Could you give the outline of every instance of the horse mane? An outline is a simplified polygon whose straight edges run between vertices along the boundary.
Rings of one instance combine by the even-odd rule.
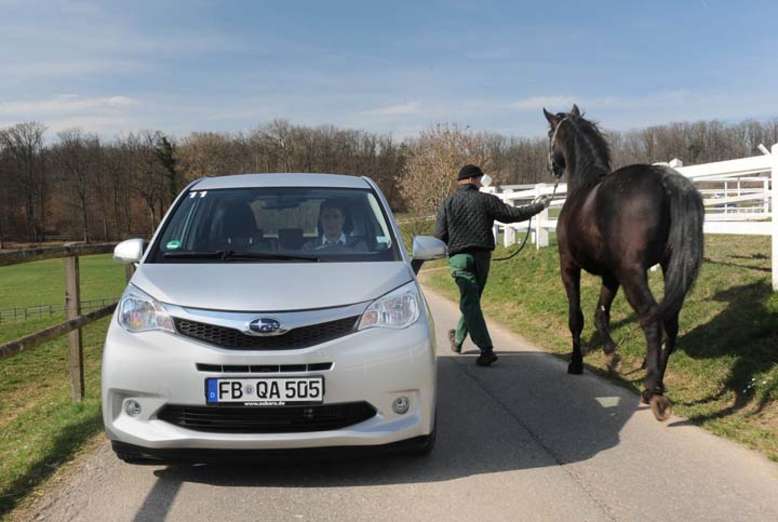
[[[611,172],[611,152],[607,142],[596,122],[588,120],[583,117],[572,114],[559,114],[566,118],[576,131],[564,133],[565,146],[574,151],[576,164],[576,176],[581,185],[596,184],[603,177]]]

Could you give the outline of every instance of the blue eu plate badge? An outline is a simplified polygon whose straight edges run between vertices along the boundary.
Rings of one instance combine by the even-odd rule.
[[[218,402],[217,383],[217,379],[207,379],[207,402]]]

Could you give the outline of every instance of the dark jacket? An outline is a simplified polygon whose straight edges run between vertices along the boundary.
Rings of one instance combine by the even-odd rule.
[[[470,251],[487,250],[494,250],[495,244],[492,228],[495,220],[505,223],[525,221],[545,208],[542,203],[531,204],[518,207],[513,207],[504,203],[494,195],[480,192],[475,185],[468,184],[461,187],[441,205],[437,217],[435,236],[448,244],[449,255]]]

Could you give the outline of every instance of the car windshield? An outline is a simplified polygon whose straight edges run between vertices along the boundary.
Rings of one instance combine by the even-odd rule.
[[[372,191],[359,189],[303,188],[273,188],[191,190],[180,201],[165,224],[147,259],[151,263],[305,262],[390,261],[400,259],[397,245],[380,204]]]

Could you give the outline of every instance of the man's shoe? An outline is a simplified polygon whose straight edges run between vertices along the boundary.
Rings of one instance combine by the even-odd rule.
[[[498,360],[498,356],[493,352],[487,352],[481,354],[476,360],[476,365],[486,367],[491,365]]]
[[[454,329],[448,331],[448,338],[450,343],[450,347],[453,352],[457,353],[461,353],[462,347],[462,346],[457,344],[456,341],[456,333]]]

